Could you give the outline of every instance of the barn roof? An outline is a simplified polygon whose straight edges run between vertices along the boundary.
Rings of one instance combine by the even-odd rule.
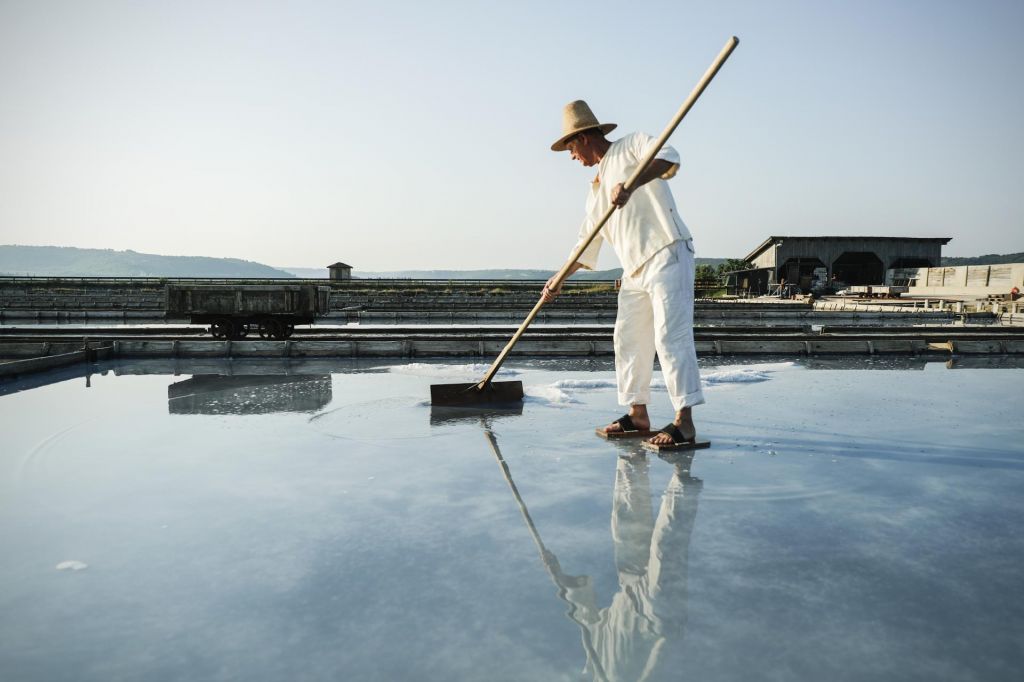
[[[873,241],[928,242],[939,243],[945,246],[952,238],[948,237],[929,237],[925,238],[917,237],[887,237],[865,236],[834,236],[792,235],[790,236],[770,236],[743,259],[750,262],[772,245],[781,240],[792,239],[797,239],[827,241],[862,241],[866,242]]]

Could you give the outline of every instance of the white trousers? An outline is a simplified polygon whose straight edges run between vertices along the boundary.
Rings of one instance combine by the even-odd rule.
[[[649,403],[655,353],[659,359],[669,395],[675,410],[704,403],[693,335],[694,291],[695,266],[692,240],[674,242],[657,253],[635,274],[623,276],[618,298],[618,310],[614,333],[615,360],[619,403],[625,406]]]

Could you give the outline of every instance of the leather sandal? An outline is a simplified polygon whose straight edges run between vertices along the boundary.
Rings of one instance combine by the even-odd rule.
[[[597,427],[595,431],[600,436],[607,439],[634,438],[648,437],[656,433],[648,429],[639,429],[633,422],[629,415],[627,413],[613,422],[621,427],[621,431],[606,431],[604,427]]]
[[[657,433],[664,433],[668,435],[672,438],[672,443],[653,443],[648,440],[642,444],[644,448],[660,452],[671,450],[689,450],[706,448],[710,446],[710,442],[706,441],[699,441],[695,438],[686,438],[679,429],[677,425],[673,422],[660,429]]]

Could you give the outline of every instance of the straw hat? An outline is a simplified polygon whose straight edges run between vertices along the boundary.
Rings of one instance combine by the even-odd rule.
[[[563,110],[562,117],[562,129],[563,135],[551,146],[551,150],[557,152],[566,150],[565,141],[577,133],[595,128],[600,129],[602,133],[607,134],[618,126],[613,123],[600,124],[587,104],[584,100],[576,100],[566,105]]]

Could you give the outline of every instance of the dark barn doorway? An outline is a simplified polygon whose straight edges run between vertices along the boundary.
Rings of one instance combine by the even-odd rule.
[[[816,269],[825,270],[826,266],[820,259],[812,257],[799,257],[787,259],[778,269],[779,283],[784,279],[787,284],[796,284],[804,292],[810,291],[812,287]]]
[[[845,252],[832,263],[832,271],[836,278],[847,285],[880,285],[884,283],[884,268],[882,262],[874,252]]]

